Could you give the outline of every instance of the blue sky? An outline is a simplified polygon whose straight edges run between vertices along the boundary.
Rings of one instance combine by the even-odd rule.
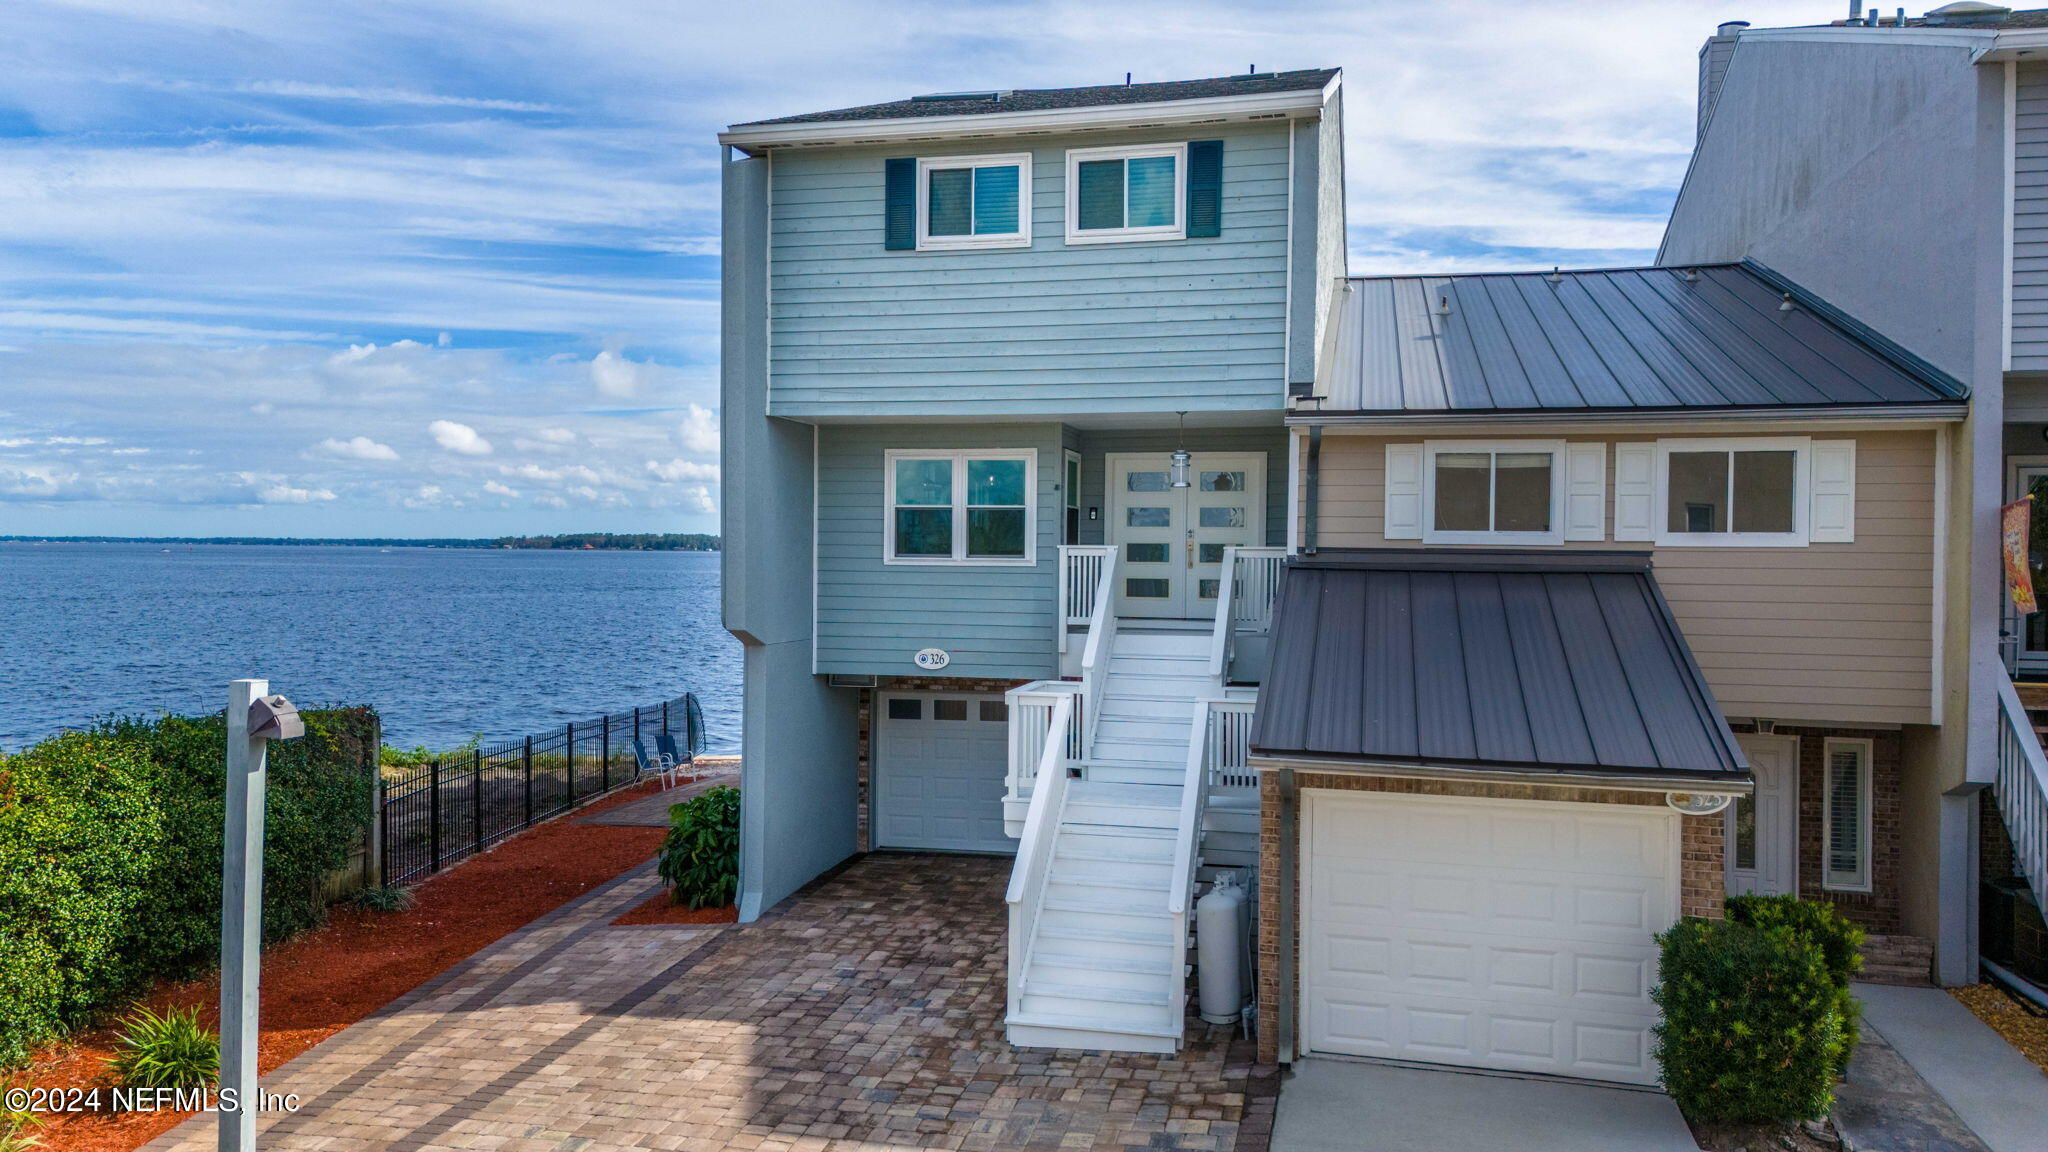
[[[1688,157],[1698,42],[1722,19],[1793,25],[1836,18],[1838,3],[1351,1],[1340,3],[850,0],[719,5],[633,0],[428,0],[399,4],[218,0],[10,0],[0,12],[0,534],[489,535],[512,532],[716,530],[717,129],[732,122],[966,87],[1041,87],[1334,65],[1345,67],[1352,270],[1489,269],[1647,260]]]

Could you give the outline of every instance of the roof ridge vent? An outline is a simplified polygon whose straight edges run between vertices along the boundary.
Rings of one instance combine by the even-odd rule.
[[[1933,9],[1926,13],[1925,22],[1932,25],[1940,25],[1956,22],[1979,21],[2011,14],[2012,8],[1980,0],[1953,0],[1955,1]]]
[[[1012,94],[1014,90],[982,90],[980,91],[967,91],[945,92],[916,95],[910,98],[914,102],[948,102],[975,101],[996,102]]]

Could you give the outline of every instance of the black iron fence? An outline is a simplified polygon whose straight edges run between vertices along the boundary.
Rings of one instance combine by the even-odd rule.
[[[515,741],[468,748],[416,766],[383,770],[378,832],[382,883],[390,887],[409,883],[477,853],[525,828],[641,779],[633,741],[639,738],[650,756],[656,754],[658,734],[669,733],[685,759],[701,749],[703,742],[702,712],[692,694],[659,703],[576,723]]]

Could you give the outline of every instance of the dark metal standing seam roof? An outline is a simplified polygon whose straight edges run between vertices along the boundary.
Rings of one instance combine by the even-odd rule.
[[[1788,408],[1957,404],[1969,395],[1966,386],[1760,264],[1737,264],[1435,277],[1354,278],[1333,298],[1331,333],[1317,390],[1323,413],[1388,413],[1623,409]]]
[[[770,125],[970,115],[1124,105],[1320,89],[1339,73],[1339,69],[1307,69],[1180,81],[1031,90],[1025,89],[977,94],[957,94],[956,98],[925,97],[734,124],[733,129]]]
[[[1490,769],[1747,781],[1749,768],[1653,579],[1647,552],[1524,553],[1406,549],[1342,551],[1290,560],[1283,570],[1273,626],[1271,667],[1261,693],[1251,740],[1253,756],[1481,770]]]

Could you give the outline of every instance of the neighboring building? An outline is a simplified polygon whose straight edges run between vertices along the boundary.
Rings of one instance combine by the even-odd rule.
[[[1328,299],[1344,268],[1338,72],[1319,69],[1172,83],[946,94],[735,126],[724,134],[724,621],[745,646],[742,915],[749,919],[857,850],[887,848],[1010,853],[1029,807],[1030,775],[1011,770],[1013,707],[1043,723],[1062,671],[1115,669],[1125,690],[1091,698],[1085,730],[1105,819],[1137,830],[1064,853],[1047,931],[1064,942],[1037,950],[1041,971],[1012,1014],[1054,1040],[1100,1015],[1151,1047],[1177,1044],[1181,1002],[1167,909],[1174,844],[1150,804],[1124,805],[1107,780],[1162,780],[1178,796],[1192,700],[1222,683],[1210,670],[1210,631],[1229,547],[1268,549],[1275,565],[1286,539],[1286,397],[1313,381]],[[1095,653],[1068,637],[1094,613],[1098,582],[1111,574],[1123,636]],[[1145,873],[1108,897],[1067,873]],[[1256,816],[1220,817],[1250,863]],[[1188,487],[1175,487],[1174,450],[1193,453]]]

